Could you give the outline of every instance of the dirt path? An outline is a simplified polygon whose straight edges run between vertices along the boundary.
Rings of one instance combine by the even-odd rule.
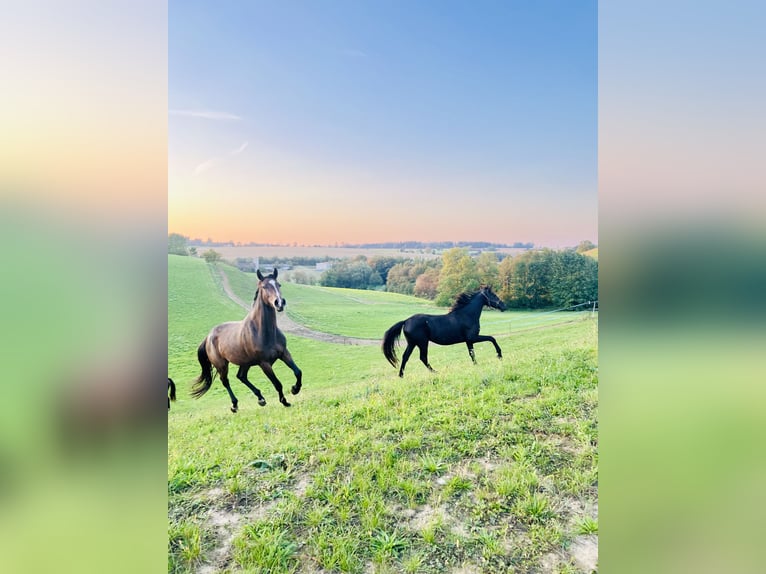
[[[289,317],[285,311],[277,315],[278,326],[283,332],[320,341],[338,344],[353,345],[379,345],[381,340],[375,339],[367,339],[348,337],[322,332],[312,330],[296,322]],[[218,269],[224,291],[229,298],[246,310],[250,311],[251,305],[245,302],[234,293],[229,283],[228,278],[223,270]]]

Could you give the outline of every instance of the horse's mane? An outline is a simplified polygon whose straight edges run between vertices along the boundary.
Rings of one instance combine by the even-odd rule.
[[[466,306],[473,298],[479,291],[473,292],[464,292],[458,295],[452,306],[450,307],[450,311],[454,311],[461,308]]]

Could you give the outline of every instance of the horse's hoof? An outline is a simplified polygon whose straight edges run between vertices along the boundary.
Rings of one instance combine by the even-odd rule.
[[[237,413],[238,411],[238,407],[236,405],[232,405],[230,409],[232,411],[230,412]]]
[[[503,358],[502,355],[498,355],[497,357],[498,359],[502,359]]]
[[[259,405],[263,407],[264,406],[266,405],[266,400],[264,399],[259,399],[258,402]]]
[[[290,403],[285,400],[285,401],[282,402],[283,406],[288,407],[292,406],[291,405]]]
[[[295,385],[291,387],[291,392],[293,395],[297,395],[300,391],[300,387],[296,387]]]

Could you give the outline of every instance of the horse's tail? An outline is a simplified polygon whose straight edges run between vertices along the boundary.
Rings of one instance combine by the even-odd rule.
[[[174,381],[169,377],[168,376],[169,397],[171,401],[175,401],[176,399],[176,387]]]
[[[385,357],[392,366],[396,367],[398,362],[395,346],[401,334],[405,322],[404,320],[395,324],[390,328],[386,332],[383,339],[382,346],[383,353]]]
[[[197,352],[197,357],[202,369],[200,376],[197,379],[192,389],[191,394],[194,398],[198,398],[205,394],[212,385],[213,379],[212,364],[207,354],[206,349],[207,338],[199,345]]]

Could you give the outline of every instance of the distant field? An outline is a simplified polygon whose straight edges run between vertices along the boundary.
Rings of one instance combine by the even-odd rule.
[[[214,250],[222,254],[225,259],[233,260],[239,257],[248,258],[258,257],[267,259],[271,257],[313,257],[352,258],[363,254],[368,257],[381,256],[406,257],[431,259],[441,257],[441,252],[435,252],[431,250],[413,250],[359,248],[333,247],[281,246],[251,247],[213,247]],[[524,249],[502,248],[496,251],[513,255],[525,251]],[[197,247],[198,252],[205,251],[208,247]]]

